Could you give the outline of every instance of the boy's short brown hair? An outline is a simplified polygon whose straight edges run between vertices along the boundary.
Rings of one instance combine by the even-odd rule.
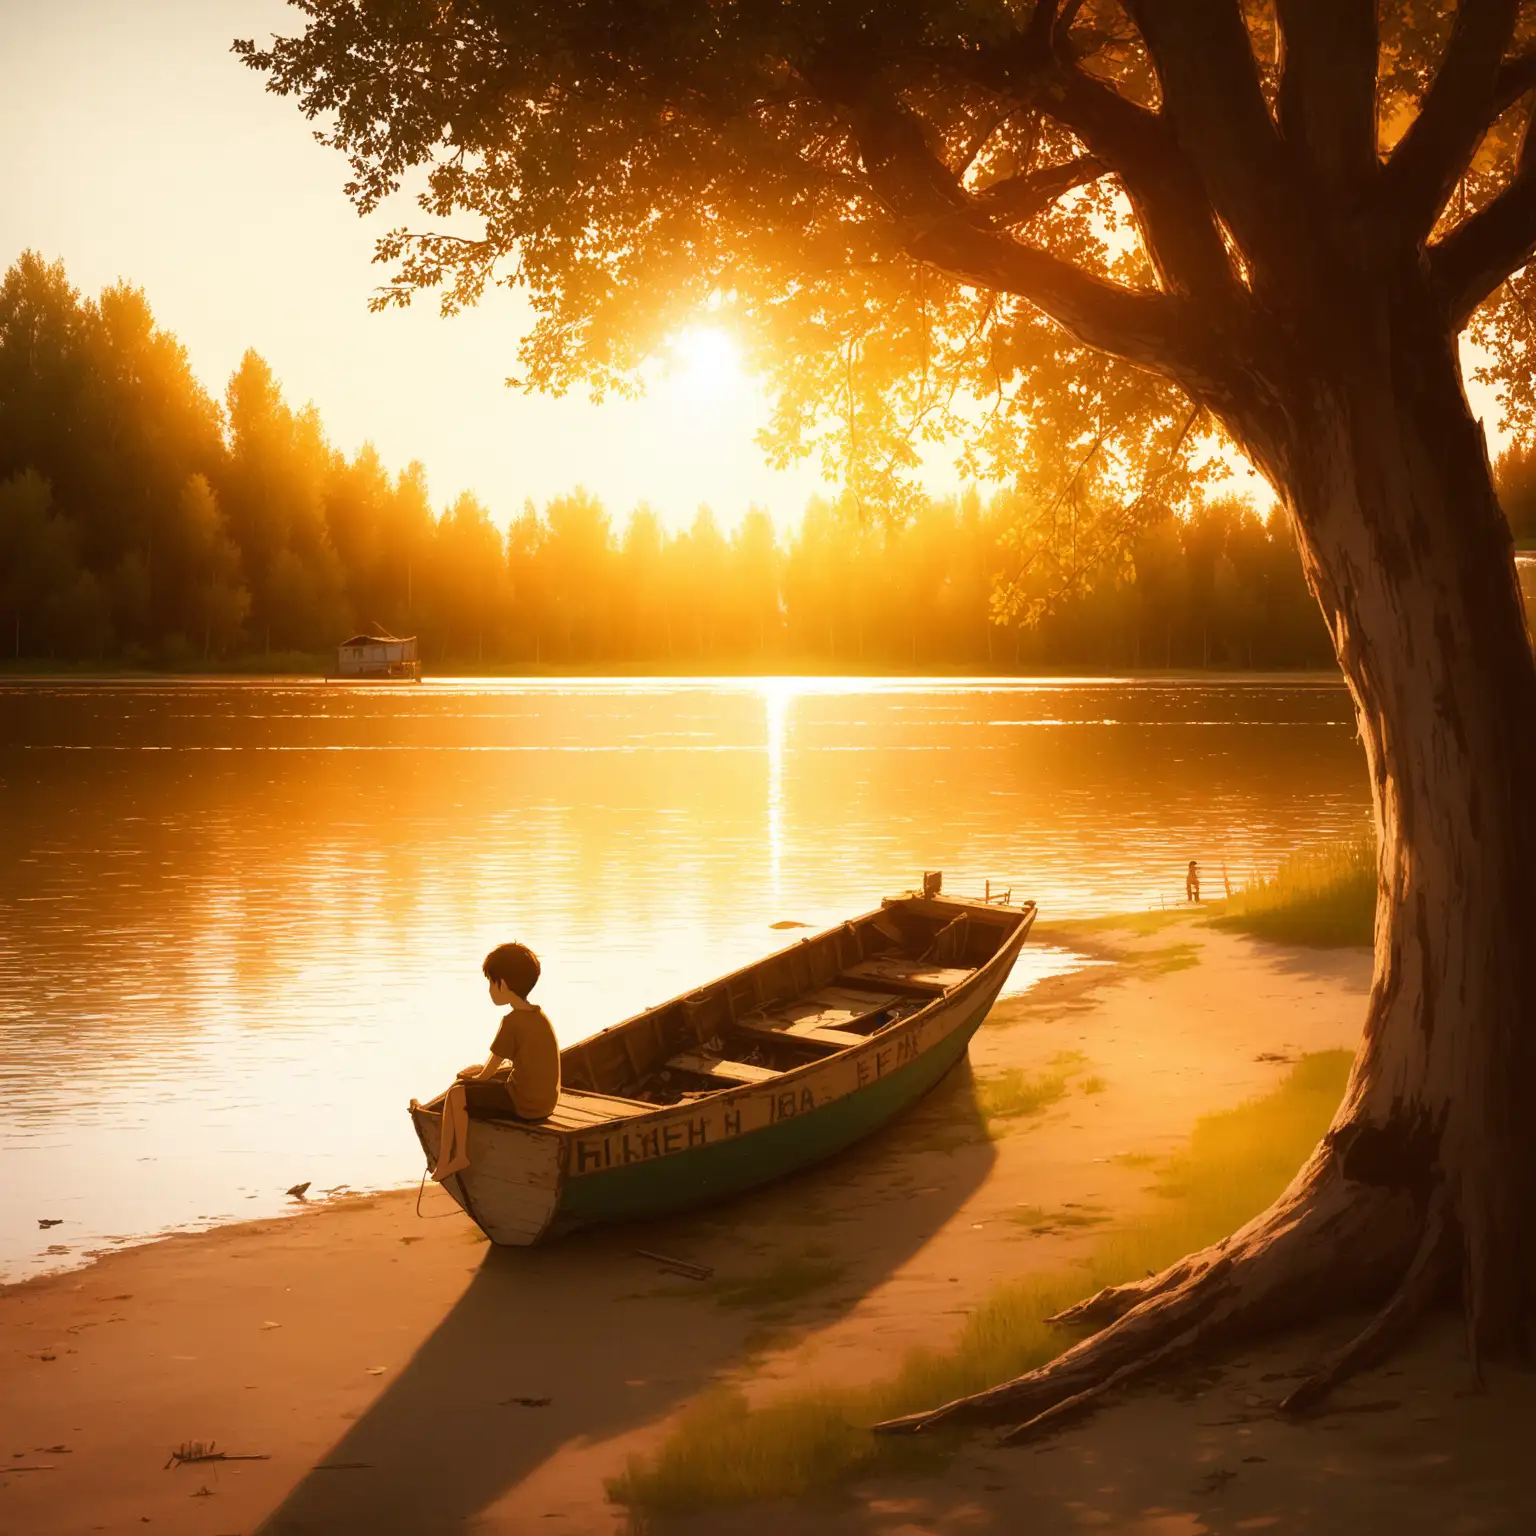
[[[541,962],[531,949],[521,943],[513,942],[499,945],[485,957],[482,969],[487,979],[502,984],[520,997],[526,998],[541,975]]]

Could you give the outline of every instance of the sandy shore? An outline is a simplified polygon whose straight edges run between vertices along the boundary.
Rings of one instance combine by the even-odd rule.
[[[1001,1005],[971,1047],[972,1071],[1039,1070],[1061,1051],[1080,1052],[1099,1087],[987,1134],[963,1069],[904,1120],[835,1164],[710,1212],[644,1228],[581,1234],[540,1251],[493,1251],[447,1199],[429,1188],[418,1219],[414,1194],[330,1202],[289,1219],[236,1226],[114,1254],[84,1270],[0,1289],[0,1536],[134,1530],[241,1536],[262,1532],[616,1532],[625,1524],[602,1490],[630,1453],[656,1443],[680,1408],[722,1378],[769,1396],[786,1381],[863,1379],[888,1372],[908,1344],[943,1344],[995,1282],[1029,1269],[1058,1269],[1094,1239],[1091,1225],[1035,1231],[1011,1217],[1022,1207],[1112,1215],[1145,1199],[1145,1172],[1110,1160],[1120,1153],[1158,1153],[1180,1143],[1196,1117],[1272,1087],[1297,1053],[1355,1043],[1370,973],[1366,954],[1282,951],[1181,920],[1156,933],[1077,932],[1065,942],[1100,947],[1105,963]],[[1273,1419],[1274,1378],[1317,1341],[1297,1340],[1111,1408],[1039,1450],[998,1451],[979,1438],[942,1479],[853,1489],[834,1507],[725,1512],[680,1523],[687,1531],[944,1531],[1507,1530],[1536,1524],[1516,1477],[1536,1398],[1528,1380],[1494,1376],[1487,1396],[1471,1397],[1454,1335],[1434,1331],[1410,1354],[1340,1397],[1346,1410],[1301,1427]],[[637,1248],[677,1255],[717,1271],[707,1286],[660,1272]],[[171,1451],[195,1441],[243,1459],[166,1467]]]

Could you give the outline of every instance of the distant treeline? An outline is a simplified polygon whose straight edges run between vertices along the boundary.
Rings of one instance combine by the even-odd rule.
[[[725,534],[707,509],[677,535],[641,506],[618,528],[595,499],[580,491],[518,514],[505,533],[469,492],[435,512],[420,464],[391,475],[370,446],[349,459],[328,444],[317,411],[288,406],[266,362],[248,351],[217,403],[193,376],[179,341],[157,327],[142,291],[120,284],[82,300],[62,268],[26,253],[0,283],[0,655],[172,666],[321,653],[360,626],[419,634],[428,665],[826,666],[831,668],[1329,666],[1332,653],[1283,519],[1261,520],[1244,501],[1213,501],[1184,520],[1166,516],[1032,625],[994,614],[993,585],[1017,558],[1005,545],[1016,512],[1007,496],[932,501],[901,527],[862,517],[852,507],[815,500],[787,539],[759,509]],[[1522,459],[1523,508],[1536,511],[1536,476]]]

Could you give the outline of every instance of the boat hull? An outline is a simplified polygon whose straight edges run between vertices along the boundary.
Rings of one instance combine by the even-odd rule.
[[[839,1053],[772,1076],[768,1081],[664,1106],[633,1106],[633,1112],[597,1115],[575,1128],[471,1115],[468,1133],[469,1168],[445,1180],[443,1186],[495,1243],[523,1247],[576,1227],[618,1220],[655,1218],[732,1196],[814,1164],[844,1149],[907,1110],[959,1061],[1005,983],[1034,919],[1032,906],[994,955],[963,982],[896,1023]],[[414,1125],[430,1166],[436,1159],[441,1126],[439,1104],[412,1106]],[[625,1105],[627,1100],[587,1101]]]
[[[769,1110],[771,1119],[754,1130],[669,1155],[644,1157],[582,1176],[567,1172],[554,1225],[556,1231],[599,1222],[670,1214],[738,1194],[824,1160],[880,1128],[919,1100],[965,1055],[970,1039],[985,1017],[1002,985],[1001,977],[929,1048],[912,1054],[905,1063],[848,1092],[821,1097],[823,1086],[814,1079],[831,1075],[839,1066],[858,1074],[858,1057],[844,1063],[834,1060],[807,1070],[804,1081],[772,1085],[778,1103]],[[738,1102],[733,1113],[742,1113],[751,1093],[730,1096]],[[779,1113],[792,1093],[795,1107],[791,1113]],[[655,1127],[665,1142],[666,1125]],[[627,1131],[632,1146],[637,1130]],[[900,1049],[893,1039],[885,1048]]]

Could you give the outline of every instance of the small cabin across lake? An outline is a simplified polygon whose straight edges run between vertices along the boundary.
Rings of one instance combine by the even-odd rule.
[[[384,681],[421,681],[421,673],[417,637],[398,637],[382,633],[354,635],[338,647],[337,676],[342,679]]]

